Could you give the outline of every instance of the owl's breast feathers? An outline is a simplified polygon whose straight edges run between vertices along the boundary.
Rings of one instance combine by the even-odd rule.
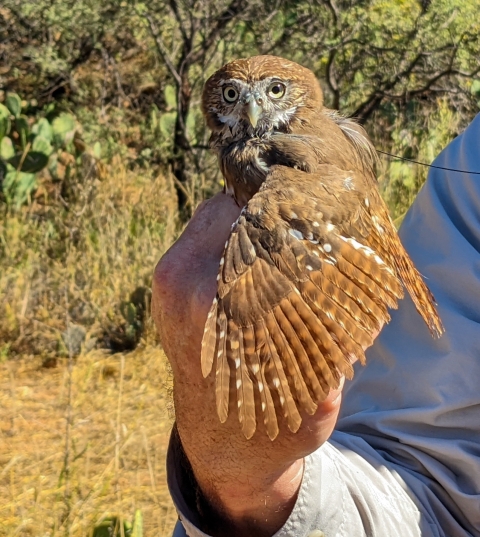
[[[324,108],[309,122],[302,121],[301,114],[285,132],[270,132],[260,136],[229,141],[214,135],[211,140],[211,146],[216,151],[222,173],[225,179],[225,191],[234,196],[239,206],[244,207],[262,185],[273,166],[284,166],[297,169],[311,173],[316,171],[319,165],[330,164],[344,170],[359,171],[364,173],[366,184],[361,189],[374,184],[374,168],[376,156],[369,140],[360,125]]]
[[[216,148],[219,162],[222,173],[225,179],[225,191],[234,197],[238,205],[241,207],[245,206],[248,202],[258,191],[269,172],[269,166],[265,158],[269,152],[269,148],[266,137],[262,138],[255,137],[248,139],[244,139],[220,146]]]

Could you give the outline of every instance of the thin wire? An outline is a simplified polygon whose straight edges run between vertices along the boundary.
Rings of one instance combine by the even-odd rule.
[[[383,151],[377,149],[377,152],[391,157],[397,159],[409,162],[428,167],[433,168],[440,169],[448,171],[478,175],[480,175],[480,172],[476,172],[472,171],[450,168],[438,166],[431,164],[429,164],[411,159],[406,158]]]

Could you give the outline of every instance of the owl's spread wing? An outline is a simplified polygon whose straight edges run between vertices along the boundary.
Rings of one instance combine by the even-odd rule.
[[[371,345],[373,336],[389,318],[387,307],[395,307],[404,292],[395,274],[382,257],[386,252],[373,250],[370,245],[370,232],[364,224],[360,233],[354,225],[360,218],[364,223],[372,220],[361,216],[368,209],[362,195],[354,190],[359,176],[328,165],[320,165],[314,175],[275,165],[259,192],[251,199],[234,225],[221,260],[218,278],[218,291],[208,315],[203,338],[201,356],[203,376],[208,376],[215,362],[217,411],[222,423],[227,419],[230,401],[236,399],[239,419],[245,437],[250,438],[256,430],[256,412],[262,413],[268,436],[273,440],[278,434],[277,412],[282,412],[291,431],[296,432],[301,424],[301,410],[313,415],[319,402],[325,399],[331,389],[337,388],[342,374],[351,377],[353,373],[351,362],[355,358],[365,362],[363,349]]]

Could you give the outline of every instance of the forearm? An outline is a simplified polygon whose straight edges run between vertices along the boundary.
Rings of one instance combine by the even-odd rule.
[[[210,521],[203,529],[209,534],[216,535],[215,528],[222,528],[221,535],[251,535],[254,527],[254,535],[272,535],[283,526],[293,509],[302,480],[304,456],[326,441],[334,427],[340,402],[340,391],[333,393],[321,406],[317,420],[317,430],[307,430],[295,435],[286,430],[281,430],[281,437],[272,443],[261,428],[250,442],[246,440],[238,429],[236,412],[232,413],[225,424],[221,424],[216,416],[214,397],[197,389],[180,378],[175,387],[175,404],[177,411],[177,426],[182,445],[200,492],[201,505],[196,506],[204,521]],[[292,449],[293,442],[297,448]]]
[[[182,444],[202,493],[212,511],[207,518],[222,524],[222,528],[231,523],[239,535],[252,533],[250,527],[255,525],[255,534],[272,534],[284,523],[293,507],[302,477],[303,458],[314,451],[328,439],[334,427],[339,410],[341,389],[332,391],[313,416],[304,415],[301,429],[296,433],[291,433],[283,420],[279,422],[280,433],[274,442],[269,439],[261,419],[257,419],[257,430],[252,439],[246,440],[239,426],[236,408],[231,408],[228,420],[222,424],[218,419],[215,400],[215,376],[203,378],[200,365],[200,349],[205,321],[215,293],[219,260],[233,220],[238,216],[239,210],[227,196],[217,196],[201,207],[179,240],[163,258],[155,273],[152,312],[160,333],[163,347],[171,363],[175,380],[174,390],[177,425]]]
[[[234,412],[224,425],[217,418],[213,397],[180,378],[175,383],[174,393],[179,440],[198,487],[196,508],[201,514],[203,530],[210,535],[216,535],[215,528],[221,528],[219,535],[250,536],[254,527],[256,535],[272,535],[284,524],[293,508],[302,478],[303,468],[303,458],[286,458],[280,461],[269,453],[273,446],[265,443],[245,440],[235,423],[237,417]]]
[[[221,472],[221,480],[217,473],[209,476],[208,468],[197,465],[194,472],[199,485],[200,493],[197,498],[197,508],[200,512],[202,520],[202,529],[211,536],[218,536],[246,537],[252,535],[269,537],[274,534],[285,524],[293,509],[302,480],[303,470],[303,459],[297,460],[287,467],[268,472],[246,475],[238,464],[234,470],[226,457],[218,461],[217,470]],[[227,466],[230,470],[226,471]]]

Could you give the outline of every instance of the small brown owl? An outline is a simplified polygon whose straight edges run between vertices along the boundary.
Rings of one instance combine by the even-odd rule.
[[[390,317],[387,308],[396,308],[405,287],[432,333],[438,337],[444,332],[432,296],[400,242],[386,207],[379,194],[374,171],[376,153],[362,126],[324,107],[320,85],[311,71],[293,62],[273,56],[259,56],[231,62],[215,73],[205,84],[202,106],[211,134],[210,144],[216,153],[225,179],[225,188],[243,209],[225,246],[218,273],[218,291],[208,315],[202,343],[201,360],[204,377],[210,373],[215,362],[217,412],[222,423],[227,419],[230,405],[235,399],[242,431],[247,439],[256,431],[256,414],[262,414],[268,436],[273,440],[279,434],[277,414],[283,414],[290,430],[296,433],[301,423],[301,412],[312,414],[330,390],[338,387],[341,375],[352,378],[354,358],[365,364],[364,349],[372,344],[373,336]]]

